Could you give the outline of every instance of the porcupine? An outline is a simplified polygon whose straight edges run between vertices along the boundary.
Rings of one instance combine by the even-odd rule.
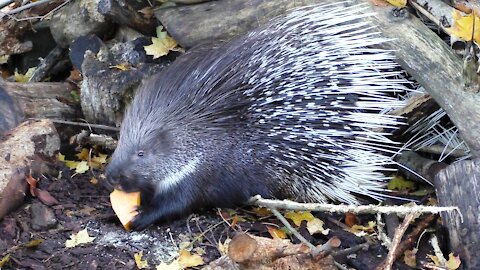
[[[288,198],[301,201],[324,202],[330,200],[354,204],[358,203],[357,194],[381,200],[386,177],[383,173],[393,162],[389,150],[394,144],[388,137],[389,133],[400,125],[400,117],[386,114],[385,110],[396,108],[403,104],[390,93],[405,90],[403,79],[397,79],[396,63],[390,52],[374,47],[386,41],[365,18],[371,15],[364,14],[362,6],[344,7],[338,4],[329,4],[298,9],[242,36],[214,48],[201,46],[188,52],[163,71],[154,76],[141,86],[124,116],[117,148],[107,169],[107,177],[112,184],[128,192],[140,190],[141,202],[138,214],[132,222],[132,229],[142,229],[157,221],[167,221],[206,207],[231,207],[245,202],[252,196],[258,194],[266,198]]]

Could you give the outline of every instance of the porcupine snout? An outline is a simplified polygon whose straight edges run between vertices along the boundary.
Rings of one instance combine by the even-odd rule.
[[[126,192],[132,192],[137,191],[134,184],[133,177],[129,172],[128,174],[128,169],[126,165],[118,162],[111,162],[106,168],[105,173],[106,171],[107,184],[110,189],[118,189],[122,190]]]

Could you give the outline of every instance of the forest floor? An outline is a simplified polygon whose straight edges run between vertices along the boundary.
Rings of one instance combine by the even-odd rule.
[[[101,182],[92,183],[92,172],[73,176],[67,167],[58,165],[59,177],[44,175],[37,184],[37,188],[48,191],[59,203],[49,207],[36,198],[29,195],[24,205],[4,218],[0,223],[0,254],[9,259],[2,269],[137,269],[141,267],[138,263],[145,262],[144,269],[154,269],[163,262],[169,262],[177,258],[179,250],[188,249],[193,254],[200,255],[205,265],[218,258],[224,251],[226,241],[234,236],[236,232],[247,231],[252,235],[271,237],[271,229],[284,227],[273,215],[261,211],[256,208],[245,208],[233,210],[223,209],[213,209],[178,220],[169,224],[155,225],[141,232],[126,231],[117,219],[110,205],[109,192]],[[345,216],[324,214],[315,215],[326,222],[324,228],[328,228],[328,234],[310,235],[304,221],[298,228],[299,232],[315,245],[324,243],[333,237],[339,237],[343,249],[369,243],[369,248],[357,250],[339,260],[343,263],[357,269],[371,269],[386,258],[388,251],[377,239],[375,230],[357,235],[346,230]],[[73,247],[67,247],[67,241],[85,229],[88,234],[86,241]],[[359,224],[368,224],[374,216],[357,217]],[[411,269],[401,261],[395,264],[395,269]],[[425,255],[428,250],[417,252],[417,259]],[[420,247],[426,247],[426,240],[422,240]],[[288,236],[295,243],[299,243],[294,237]],[[166,269],[163,265],[155,269]],[[100,169],[95,174],[101,174]]]

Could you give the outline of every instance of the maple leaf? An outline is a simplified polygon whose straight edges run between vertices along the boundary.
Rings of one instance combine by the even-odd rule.
[[[153,57],[153,59],[155,59],[168,54],[169,51],[174,49],[177,45],[176,41],[172,38],[173,37],[168,36],[166,32],[162,31],[163,27],[161,26],[160,25],[157,29],[157,37],[152,37],[152,44],[144,47],[146,54],[154,56]]]
[[[69,240],[66,241],[65,245],[68,249],[69,248],[75,247],[81,244],[87,243],[91,243],[96,238],[94,237],[90,237],[88,234],[87,229],[85,229],[80,231],[76,234],[73,234],[71,235]]]

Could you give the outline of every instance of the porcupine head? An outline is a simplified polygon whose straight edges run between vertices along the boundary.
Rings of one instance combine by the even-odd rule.
[[[386,136],[400,124],[397,117],[385,114],[387,110],[399,107],[403,104],[388,94],[405,89],[393,70],[396,65],[390,53],[373,47],[385,41],[368,22],[361,6],[346,8],[337,3],[299,9],[247,34],[215,47],[205,46],[190,50],[162,72],[154,76],[141,86],[124,117],[117,148],[107,169],[107,177],[113,185],[128,192],[141,191],[141,203],[138,214],[132,223],[132,229],[142,229],[157,221],[169,221],[203,207],[226,207],[240,204],[257,194],[269,198],[287,198],[304,201],[324,202],[330,200],[357,204],[356,194],[378,199],[382,198],[385,166],[392,164],[390,148],[393,144]]]

